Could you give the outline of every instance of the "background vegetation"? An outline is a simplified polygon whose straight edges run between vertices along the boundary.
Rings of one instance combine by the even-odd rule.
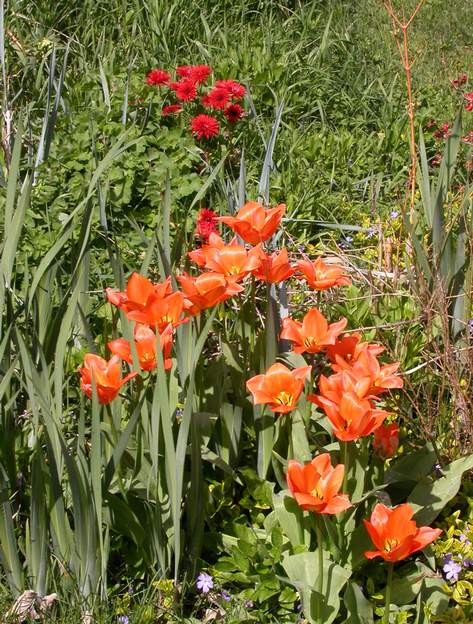
[[[428,0],[411,28],[417,130],[424,129],[425,161],[419,178],[417,239],[425,246],[409,250],[402,213],[410,164],[404,79],[388,16],[379,0],[287,2],[263,0],[232,2],[80,0],[54,4],[44,1],[1,0],[2,131],[0,212],[2,232],[2,361],[0,446],[4,541],[10,521],[18,536],[25,529],[32,491],[45,471],[36,445],[36,418],[49,407],[62,424],[65,443],[75,445],[81,421],[90,427],[80,397],[76,370],[96,336],[100,350],[117,325],[103,299],[104,287],[123,284],[123,276],[146,265],[154,278],[159,272],[158,252],[147,243],[163,225],[163,195],[169,199],[171,241],[177,241],[175,255],[193,241],[193,225],[199,208],[205,205],[223,214],[237,201],[242,159],[245,163],[246,197],[256,197],[267,144],[279,105],[284,106],[274,151],[270,188],[271,204],[284,201],[288,206],[286,229],[299,248],[312,252],[328,248],[356,274],[355,285],[327,305],[332,317],[347,316],[351,327],[366,328],[366,336],[386,344],[390,358],[400,360],[407,388],[396,403],[404,426],[404,436],[417,446],[429,439],[441,459],[451,459],[471,449],[471,341],[465,321],[472,316],[467,295],[461,314],[451,312],[451,291],[442,298],[429,280],[420,286],[410,279],[412,266],[422,253],[437,277],[439,255],[433,250],[424,181],[438,176],[432,158],[450,148],[433,133],[443,122],[452,126],[463,99],[449,82],[463,73],[473,77],[473,5],[466,0]],[[209,63],[218,77],[233,77],[248,86],[248,117],[241,125],[224,166],[203,162],[202,151],[183,124],[159,120],[160,98],[144,84],[145,74],[153,67],[169,68],[188,63]],[[262,528],[270,497],[265,486],[246,465],[236,491],[220,473],[205,474],[210,490],[207,534],[238,531],[247,558],[261,557],[247,594],[253,596],[258,577],[265,576],[261,594],[254,599],[267,621],[295,621],[296,592],[287,588],[279,600],[278,537],[247,532],[246,520]],[[453,258],[460,232],[464,257],[471,253],[471,229],[463,228],[469,206],[470,146],[459,139],[473,129],[472,113],[464,113],[454,159],[458,168],[440,172],[444,234]],[[164,615],[172,590],[148,583],[145,560],[133,559],[132,541],[114,542],[110,557],[111,595],[118,605],[109,618],[128,612],[128,582],[134,584],[135,621],[146,621],[142,610],[158,602]],[[227,555],[247,578],[247,565],[229,537],[228,543],[204,549],[203,560],[212,563]],[[228,621],[241,621],[252,613],[243,596]],[[63,609],[70,622],[77,622],[80,606]],[[125,577],[124,552],[138,580]],[[222,583],[231,582],[222,559],[219,563]],[[249,434],[242,455],[252,458],[252,440]],[[468,489],[459,506],[469,515]],[[292,306],[302,302],[299,292],[290,293]],[[27,577],[41,576],[40,561]],[[396,6],[409,12],[410,2],[399,0]],[[471,267],[461,299],[471,286]],[[11,601],[5,582],[2,599]],[[19,537],[24,552],[29,541]],[[63,504],[74,507],[65,495]],[[183,582],[193,586],[193,576]]]

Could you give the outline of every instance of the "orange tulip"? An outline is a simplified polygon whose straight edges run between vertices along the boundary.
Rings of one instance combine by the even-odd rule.
[[[170,278],[159,284],[154,284],[144,277],[134,272],[128,281],[125,293],[106,288],[107,298],[111,303],[124,310],[129,319],[158,328],[162,333],[170,322],[175,327],[187,321],[189,318],[182,318],[184,310],[184,299],[181,292],[172,292]]]
[[[371,381],[370,377],[356,377],[349,369],[336,374],[333,374],[328,377],[320,374],[319,381],[319,389],[322,396],[335,403],[339,403],[342,395],[346,393],[354,393],[359,399],[370,399],[369,391],[371,386]]]
[[[356,360],[351,365],[346,363],[343,359],[336,357],[337,364],[331,365],[336,372],[349,369],[353,375],[359,378],[364,377],[370,377],[371,381],[370,393],[374,395],[379,395],[388,390],[403,387],[403,382],[401,378],[395,374],[399,367],[399,363],[388,364],[381,367],[376,357],[369,348],[369,344],[365,343],[356,356]]]
[[[214,248],[221,249],[225,247],[225,244],[223,240],[219,235],[215,233],[211,233],[209,236],[208,243],[188,253],[188,255],[192,261],[200,267],[204,269],[207,259],[207,253],[209,250]],[[237,244],[236,237],[230,242],[230,245]]]
[[[156,335],[152,329],[146,325],[137,324],[134,329],[134,337],[137,354],[141,369],[147,371],[153,370],[156,366],[156,343],[157,339]],[[172,360],[170,357],[173,341],[173,329],[172,324],[168,324],[164,330],[160,335],[160,345],[163,352],[164,364],[165,370],[169,370],[172,366]],[[131,346],[129,342],[123,338],[119,338],[108,343],[108,347],[111,352],[131,364],[133,363]]]
[[[334,344],[337,337],[344,329],[348,321],[344,317],[339,321],[329,325],[327,321],[320,311],[315,308],[307,313],[301,323],[288,317],[283,319],[282,323],[283,327],[280,337],[294,343],[293,350],[297,353],[301,354],[306,352],[311,353],[317,353],[323,350],[327,345]]]
[[[327,347],[326,352],[329,359],[332,363],[337,363],[337,358],[341,358],[346,362],[347,366],[357,359],[360,349],[364,348],[364,345],[368,344],[368,349],[374,356],[378,355],[384,351],[384,347],[380,345],[361,342],[362,337],[360,333],[355,332],[353,333],[347,334],[336,340],[334,344]]]
[[[309,395],[307,398],[323,409],[333,427],[335,437],[342,441],[352,441],[365,436],[369,435],[378,428],[389,414],[383,410],[374,407],[369,400],[358,395],[363,394],[366,387],[366,382],[362,382],[360,387],[358,387],[358,394],[356,390],[346,391],[339,395],[335,394],[329,398],[323,395]],[[356,382],[353,382],[356,388]]]
[[[309,463],[304,465],[292,460],[288,461],[287,476],[287,481],[289,489],[300,507],[305,510],[323,514],[337,514],[352,506],[347,495],[338,493],[343,483],[345,468],[343,464],[332,467],[329,453],[324,453],[317,456]]]
[[[253,274],[256,279],[270,283],[279,283],[288,279],[293,275],[294,270],[289,263],[287,250],[283,248],[279,253],[275,252],[270,255],[267,254],[262,251],[260,255],[261,264],[257,269],[253,271]]]
[[[262,205],[254,201],[250,201],[241,208],[235,217],[228,216],[220,217],[217,220],[227,224],[229,227],[245,241],[251,245],[255,245],[268,239],[274,234],[280,223],[286,207],[283,203],[274,208],[266,210]]]
[[[276,363],[270,367],[266,373],[255,376],[247,381],[246,385],[253,397],[254,404],[268,404],[273,412],[280,413],[286,413],[292,411],[296,406],[304,387],[304,381],[307,375],[311,371],[312,366],[304,366],[291,370],[282,364]]]
[[[176,277],[180,283],[184,294],[186,311],[192,315],[197,315],[203,310],[211,307],[244,290],[241,286],[226,278],[221,274],[210,272],[202,274],[195,278],[185,273]]]
[[[259,246],[253,248],[248,250],[244,247],[233,242],[222,247],[209,247],[205,252],[205,268],[228,277],[231,277],[233,281],[240,281],[253,271],[259,268],[261,262],[260,257],[261,250]]]
[[[138,309],[143,309],[147,305],[149,300],[153,295],[162,298],[172,293],[170,277],[160,284],[154,284],[145,277],[134,271],[128,280],[125,292],[116,291],[110,288],[106,288],[106,295],[109,302],[127,312]]]
[[[386,459],[392,457],[397,451],[399,444],[399,425],[395,423],[387,425],[382,425],[374,431],[373,448],[377,454]]]
[[[128,318],[137,322],[149,325],[153,327],[157,326],[160,333],[164,332],[165,328],[171,323],[173,328],[189,320],[188,317],[182,317],[184,310],[184,297],[181,292],[177,291],[162,298],[153,295],[148,301],[146,306],[139,310],[133,310],[127,313]]]
[[[343,286],[350,285],[351,281],[348,277],[344,275],[344,269],[336,265],[329,265],[323,262],[322,258],[317,258],[313,263],[309,261],[299,260],[296,264],[297,268],[310,287],[316,290],[324,290],[336,286]]]
[[[364,520],[365,526],[374,545],[378,550],[364,552],[366,558],[371,559],[379,556],[389,562],[395,562],[405,559],[411,554],[424,548],[438,538],[443,531],[425,526],[420,528],[412,518],[414,511],[408,503],[401,504],[394,508],[390,508],[378,502],[371,515],[370,521]]]
[[[81,377],[81,388],[88,397],[92,399],[93,391],[93,387],[92,378],[95,383],[98,399],[101,404],[107,404],[114,400],[118,394],[122,385],[123,385],[138,374],[135,372],[130,373],[121,379],[121,361],[119,357],[115,355],[108,361],[94,354],[85,354],[84,361],[84,365],[78,370]]]

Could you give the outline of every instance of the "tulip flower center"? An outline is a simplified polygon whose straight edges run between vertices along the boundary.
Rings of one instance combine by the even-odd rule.
[[[320,482],[310,493],[313,497],[318,499],[322,501],[324,500],[324,496],[323,493],[320,488]]]
[[[228,275],[238,275],[241,271],[241,267],[236,265],[232,265],[228,271]]]
[[[389,553],[390,552],[396,548],[399,544],[399,540],[395,539],[386,539],[384,543],[384,551]]]
[[[168,314],[161,316],[161,323],[172,323],[174,322],[174,318]]]
[[[293,402],[293,395],[288,392],[282,391],[274,399],[276,403],[283,405],[291,405]]]

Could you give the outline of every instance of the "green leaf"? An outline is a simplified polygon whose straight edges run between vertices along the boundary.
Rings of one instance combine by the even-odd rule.
[[[445,582],[442,577],[434,572],[422,562],[418,561],[402,568],[401,571],[406,573],[401,576],[398,575],[394,577],[392,585],[392,603],[400,606],[410,604],[416,601],[418,594],[422,594],[421,602],[423,606],[428,605],[434,614],[440,614],[448,605],[448,595],[445,589]]]
[[[287,490],[273,495],[273,505],[276,516],[284,532],[289,539],[293,547],[300,545],[310,546],[311,532],[312,523],[307,513],[305,513],[293,498],[289,496]]]
[[[320,624],[316,618],[317,607],[322,601],[322,624],[329,624],[335,620],[340,609],[340,593],[350,576],[350,572],[330,560],[324,551],[323,582],[323,597],[316,590],[319,574],[317,552],[307,552],[293,555],[284,554],[282,564],[291,584],[298,590],[302,600],[304,615],[312,624]]]
[[[371,604],[364,595],[361,589],[356,583],[349,581],[344,594],[344,603],[347,609],[348,617],[344,624],[372,624],[374,620],[373,609]]]
[[[421,449],[400,457],[400,459],[391,464],[390,468],[386,471],[385,478],[386,483],[393,483],[409,481],[416,482],[430,473],[436,461],[437,457],[433,447],[431,443],[427,443]]]
[[[19,551],[15,533],[12,510],[8,494],[7,484],[8,482],[7,477],[2,466],[0,464],[0,560],[2,564],[4,572],[13,595],[18,595],[23,588],[24,584],[22,568],[19,558]]]
[[[473,454],[452,462],[452,463],[442,469],[443,476],[439,478],[429,476],[425,476],[417,485],[409,496],[408,501],[414,509],[415,513],[414,517],[418,524],[423,525],[427,525],[434,520],[449,501],[457,494],[460,487],[463,473],[473,468]]]

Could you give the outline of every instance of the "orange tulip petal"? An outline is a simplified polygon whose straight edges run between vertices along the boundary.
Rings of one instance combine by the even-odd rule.
[[[429,527],[420,527],[417,533],[413,539],[413,544],[416,550],[422,550],[436,539],[442,534],[442,530]]]
[[[349,500],[347,495],[342,494],[342,495],[333,496],[326,505],[322,513],[329,514],[337,514],[353,506],[352,505]]]
[[[129,279],[126,288],[126,292],[128,299],[140,305],[145,305],[149,297],[154,292],[154,285],[146,278],[138,273],[134,272]]]

